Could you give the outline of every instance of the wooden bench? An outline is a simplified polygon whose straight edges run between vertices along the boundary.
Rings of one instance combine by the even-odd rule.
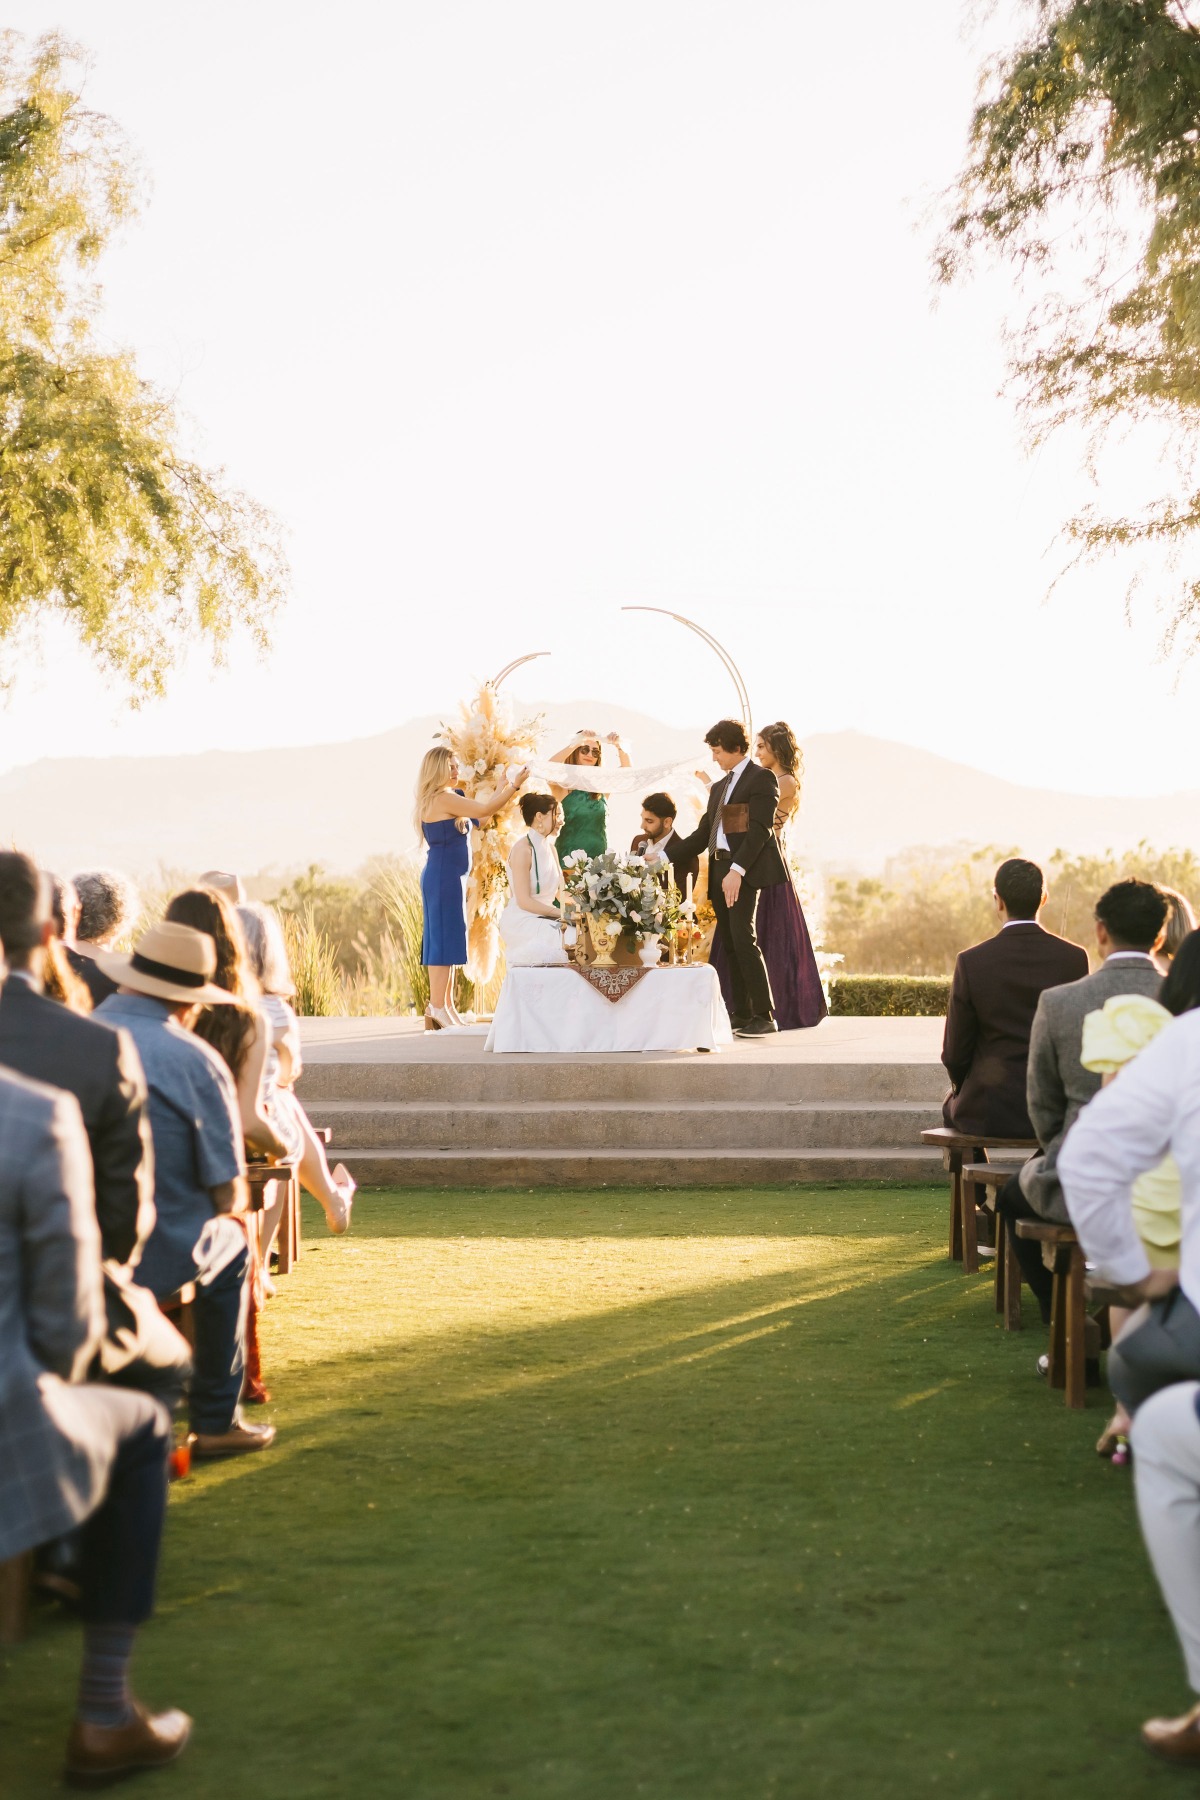
[[[1086,1403],[1086,1355],[1087,1313],[1085,1301],[1085,1260],[1082,1248],[1071,1226],[1035,1220],[1016,1220],[1017,1236],[1041,1243],[1044,1263],[1053,1272],[1049,1356],[1049,1387],[1064,1389],[1065,1405],[1071,1408],[1082,1408]]]
[[[0,1647],[12,1647],[22,1642],[27,1634],[33,1584],[33,1552],[26,1552],[0,1563]]]
[[[944,1166],[950,1177],[949,1258],[964,1263],[964,1272],[974,1273],[978,1268],[977,1242],[972,1263],[964,1260],[964,1227],[965,1211],[962,1177],[963,1163],[987,1164],[989,1150],[1009,1150],[1033,1153],[1039,1148],[1036,1140],[1002,1137],[984,1134],[965,1134],[944,1126],[921,1131],[921,1143],[942,1150]]]
[[[987,1193],[996,1195],[1019,1170],[1021,1164],[965,1163],[962,1168],[964,1269],[969,1268],[968,1255],[976,1251],[976,1208],[987,1205]],[[1021,1273],[1011,1237],[997,1211],[996,1216],[995,1309],[1002,1317],[1005,1330],[1021,1330]]]

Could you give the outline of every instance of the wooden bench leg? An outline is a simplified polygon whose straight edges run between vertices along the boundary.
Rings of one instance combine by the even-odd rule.
[[[278,1272],[282,1275],[290,1273],[300,1256],[300,1186],[298,1178],[294,1174],[286,1187],[277,1240]]]
[[[1003,1315],[1005,1331],[1022,1330],[1021,1296],[1022,1278],[1012,1234],[1005,1219],[997,1213],[997,1229],[1000,1235],[997,1245],[997,1281],[1002,1283]]]
[[[979,1268],[977,1224],[977,1191],[974,1180],[960,1174],[959,1183],[961,1214],[960,1230],[963,1268],[964,1273],[977,1273]]]
[[[1056,1262],[1052,1286],[1048,1381],[1051,1388],[1062,1389],[1066,1387],[1067,1283],[1065,1273],[1060,1273]]]
[[[961,1261],[963,1256],[962,1225],[962,1202],[961,1198],[963,1155],[962,1150],[948,1150],[943,1152],[945,1165],[950,1177],[950,1201],[949,1258],[954,1261]]]
[[[0,1646],[11,1647],[21,1643],[27,1634],[31,1592],[33,1560],[30,1552],[0,1563]]]
[[[1082,1248],[1076,1245],[1070,1248],[1067,1272],[1061,1279],[1064,1292],[1065,1405],[1070,1408],[1083,1408],[1086,1404],[1086,1312],[1084,1294],[1085,1264]]]

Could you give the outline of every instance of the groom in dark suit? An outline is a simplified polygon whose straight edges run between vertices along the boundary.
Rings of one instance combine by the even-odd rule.
[[[745,728],[739,721],[720,720],[704,738],[722,775],[711,787],[706,815],[694,833],[678,842],[678,857],[708,853],[708,891],[729,963],[734,999],[733,1029],[741,1036],[759,1036],[777,1032],[770,984],[755,930],[759,891],[788,880],[788,873],[773,827],[779,796],[776,776],[751,760]]]

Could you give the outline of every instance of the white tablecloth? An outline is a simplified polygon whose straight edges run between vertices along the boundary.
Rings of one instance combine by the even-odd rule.
[[[498,1053],[529,1052],[560,1054],[695,1050],[716,1050],[732,1042],[732,1030],[714,969],[706,965],[650,970],[621,1000],[609,1001],[571,968],[513,968],[507,972],[485,1048]]]

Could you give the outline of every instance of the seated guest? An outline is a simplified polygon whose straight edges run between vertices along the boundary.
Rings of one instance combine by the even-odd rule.
[[[1118,993],[1156,996],[1162,981],[1153,958],[1165,927],[1167,903],[1155,885],[1132,878],[1112,885],[1101,897],[1095,909],[1097,943],[1103,966],[1078,981],[1044,991],[1038,1003],[1031,1035],[1027,1082],[1027,1108],[1041,1149],[998,1194],[997,1211],[1005,1218],[1023,1276],[1038,1302],[1044,1322],[1049,1323],[1052,1274],[1044,1265],[1039,1242],[1017,1237],[1014,1226],[1020,1217],[1067,1223],[1067,1210],[1057,1172],[1058,1151],[1078,1116],[1101,1089],[1101,1075],[1085,1068],[1081,1060],[1084,1019]]]
[[[1175,956],[1183,942],[1196,928],[1197,922],[1195,912],[1186,896],[1176,890],[1159,885],[1167,903],[1168,911],[1164,937],[1156,958],[1164,974],[1168,971]]]
[[[66,1774],[73,1783],[102,1783],[173,1761],[186,1748],[192,1721],[179,1710],[152,1715],[130,1694],[129,1669],[137,1628],[151,1615],[165,1510],[170,1423],[165,1408],[147,1394],[77,1384],[90,1363],[103,1327],[100,1256],[86,1135],[77,1102],[69,1095],[0,1070],[0,1562],[80,1529],[80,1578],[84,1647],[76,1710],[67,1743]],[[45,1792],[54,1787],[47,1770]]]
[[[1108,1374],[1115,1395],[1134,1416],[1131,1430],[1139,1515],[1147,1547],[1185,1654],[1190,1686],[1200,1693],[1200,1426],[1196,1405],[1200,1375],[1200,1008],[1176,1017],[1082,1113],[1061,1149],[1058,1165],[1072,1224],[1101,1279],[1122,1291],[1126,1304],[1139,1307],[1109,1353]],[[1135,1227],[1131,1197],[1135,1180],[1170,1154],[1180,1170],[1182,1237],[1179,1269],[1154,1268]],[[1181,1717],[1150,1720],[1143,1728],[1143,1742],[1168,1759],[1200,1765],[1200,1703]]]
[[[95,1007],[115,992],[115,986],[97,965],[96,952],[108,949],[133,926],[139,909],[139,897],[133,885],[119,871],[93,870],[78,873],[71,879],[80,905],[73,941],[65,936],[68,963],[88,988]]]
[[[194,1372],[189,1397],[193,1455],[220,1458],[263,1449],[274,1439],[274,1426],[251,1426],[241,1419],[238,1403],[243,1381],[249,1254],[245,1230],[231,1214],[244,1210],[246,1196],[241,1126],[234,1082],[219,1055],[185,1028],[197,1006],[227,1003],[228,995],[212,982],[217,957],[212,938],[183,924],[163,922],[142,934],[131,956],[100,950],[96,960],[120,990],[97,1008],[98,1020],[128,1030],[136,1045],[146,1074],[155,1163],[157,1221],[140,1260],[140,1280],[163,1300],[188,1283],[196,1282]]]
[[[0,941],[9,971],[0,994],[0,1064],[72,1093],[80,1104],[92,1156],[95,1202],[104,1258],[123,1265],[134,1265],[154,1225],[154,1174],[146,1082],[131,1035],[95,1019],[78,1015],[44,996],[41,979],[52,931],[47,884],[32,860],[14,851],[0,854]]]
[[[79,902],[72,883],[52,872],[42,871],[49,888],[49,905],[53,934],[46,947],[42,978],[43,991],[52,999],[80,1014],[89,1014],[92,1009],[91,993],[70,965],[66,944],[73,940],[79,912]]]
[[[1089,973],[1086,950],[1045,930],[1038,920],[1048,898],[1041,869],[1031,862],[1012,857],[1000,865],[995,874],[994,903],[1001,925],[995,936],[961,953],[956,960],[941,1056],[953,1086],[942,1110],[946,1125],[963,1133],[1030,1139],[1034,1134],[1026,1106],[1026,1074],[1031,1030],[1040,995],[1047,989],[1075,981]]]
[[[257,1003],[269,1030],[269,1045],[262,1081],[263,1109],[287,1147],[287,1160],[296,1162],[300,1184],[323,1208],[330,1231],[342,1235],[349,1227],[356,1184],[342,1162],[330,1172],[323,1142],[316,1136],[305,1109],[291,1089],[302,1071],[299,1025],[288,998],[294,991],[281,928],[275,911],[256,901],[236,908],[247,946],[249,966],[261,990]]]
[[[634,836],[631,846],[633,853],[643,855],[665,882],[668,868],[674,871],[675,884],[681,893],[686,892],[688,879],[696,886],[699,876],[699,857],[680,854],[681,841],[675,833],[676,807],[670,795],[659,792],[650,795],[643,801],[641,817],[642,831]]]

